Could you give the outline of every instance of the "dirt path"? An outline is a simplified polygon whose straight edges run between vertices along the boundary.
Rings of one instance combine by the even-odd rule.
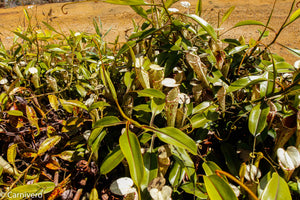
[[[67,15],[63,14],[61,10],[62,4],[57,3],[35,6],[25,7],[32,15],[36,24],[41,24],[41,21],[46,21],[59,30],[66,32],[69,30],[85,32],[94,32],[92,21],[93,18],[100,18],[102,22],[104,31],[108,30],[111,26],[111,31],[105,40],[113,42],[118,34],[122,42],[124,39],[125,31],[132,29],[132,18],[142,24],[142,20],[127,6],[113,5],[100,2],[84,2],[79,4],[66,5],[65,9],[68,13]],[[225,30],[231,27],[239,21],[252,19],[261,21],[266,23],[267,19],[272,7],[273,0],[242,0],[213,0],[209,1],[205,0],[203,7],[203,18],[211,23],[215,28],[217,24],[217,18],[219,11],[222,15],[230,6],[236,6],[235,10],[232,14],[227,22],[223,26]],[[13,34],[11,32],[19,26],[24,27],[24,20],[23,7],[16,7],[7,9],[0,9],[0,37],[5,46],[9,47],[12,43]],[[291,47],[300,49],[300,31],[299,20],[287,28],[277,40],[281,43]],[[273,28],[278,29],[284,20],[291,6],[292,0],[279,0],[275,9],[274,16],[271,22]],[[258,35],[257,26],[246,27],[235,29],[222,36],[223,38],[228,36],[237,38],[241,35],[245,36],[248,41],[251,37],[257,39]],[[294,57],[279,45],[275,45],[273,50],[285,58],[288,62],[292,63],[299,58]],[[190,0],[192,6],[190,12],[194,10],[197,0]],[[175,6],[181,10],[183,9],[178,2]],[[52,13],[49,17],[48,14],[52,9]]]

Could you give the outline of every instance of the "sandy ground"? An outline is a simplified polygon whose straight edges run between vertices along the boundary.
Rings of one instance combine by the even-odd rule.
[[[0,9],[0,38],[7,48],[12,44],[13,35],[11,31],[15,30],[18,27],[24,27],[25,22],[24,18],[23,9],[27,8],[28,12],[33,16],[33,23],[40,26],[42,21],[46,21],[58,30],[66,32],[70,30],[84,32],[94,33],[93,18],[100,18],[103,25],[103,31],[111,30],[107,36],[106,41],[113,42],[118,34],[121,41],[125,41],[125,31],[132,29],[132,19],[135,19],[137,23],[141,24],[143,20],[133,12],[130,7],[126,6],[115,5],[99,2],[90,1],[77,4],[68,5],[64,8],[69,14],[63,14],[61,10],[62,3],[10,8],[4,9]],[[226,30],[238,22],[244,20],[258,20],[266,24],[274,0],[213,0],[209,1],[203,0],[203,12],[202,17],[215,27],[217,26],[217,17],[219,12],[221,17],[230,6],[235,6],[235,10],[227,21],[221,26]],[[292,48],[296,48],[300,49],[300,19],[284,30],[277,41]],[[273,17],[270,24],[276,31],[280,27],[289,11],[293,0],[278,0],[275,9]],[[242,35],[248,40],[251,38],[258,39],[258,33],[257,29],[262,27],[252,26],[245,27],[234,29],[222,35],[222,38],[228,37],[237,38]],[[285,58],[288,62],[293,63],[299,58],[293,56],[279,45],[276,45],[271,49]],[[198,0],[190,0],[192,5],[189,13],[193,12]],[[186,11],[178,2],[175,6],[181,10]],[[51,16],[48,15],[51,9]],[[275,35],[270,34],[271,37]],[[267,43],[266,39],[264,42]]]

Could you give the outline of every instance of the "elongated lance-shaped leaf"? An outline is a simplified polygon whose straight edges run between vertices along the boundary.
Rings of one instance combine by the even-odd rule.
[[[265,24],[259,21],[253,20],[244,20],[246,21],[241,21],[234,25],[234,28],[242,26],[254,25],[265,26]]]
[[[298,49],[294,49],[286,46],[282,44],[278,43],[279,45],[287,49],[292,53],[298,57],[300,57],[300,50]]]
[[[254,76],[244,77],[239,79],[235,81],[226,89],[227,93],[236,91],[243,88],[247,87],[247,86],[255,84],[263,81],[267,81],[267,77],[266,79],[264,75],[260,75],[262,76]]]
[[[215,171],[218,170],[222,170],[215,162],[211,161],[207,161],[202,164],[203,169],[205,172],[206,176],[208,176],[216,174]],[[226,176],[222,175],[222,177],[227,183],[227,179]]]
[[[108,154],[105,158],[100,167],[100,174],[103,175],[107,174],[108,173],[113,170],[113,169],[119,165],[124,158],[124,156],[120,148],[120,146],[118,146],[114,148],[113,151]]]
[[[126,5],[144,5],[147,4],[143,1],[145,0],[104,0],[104,2],[113,4]]]
[[[296,10],[290,17],[289,23],[288,21],[285,25],[286,26],[292,23],[300,17],[300,8]]]
[[[148,17],[146,10],[145,10],[140,6],[139,6],[134,5],[130,6],[136,13],[142,17],[147,20],[150,20]]]
[[[98,192],[96,188],[94,188],[91,190],[90,197],[89,199],[92,200],[99,200],[99,197]]]
[[[5,112],[8,113],[6,114],[13,116],[23,116],[23,112],[18,110],[10,110]]]
[[[95,122],[94,127],[94,128],[101,127],[105,127],[118,125],[122,123],[117,117],[113,116],[108,116],[104,117],[101,119]]]
[[[12,32],[24,40],[28,41],[31,45],[32,43],[31,39],[30,39],[25,35],[18,32]]]
[[[57,111],[59,107],[59,103],[58,98],[54,95],[48,95],[49,102],[52,108],[56,111]]]
[[[194,163],[185,149],[175,146],[171,146],[171,152],[174,157],[185,170],[189,178],[190,181],[191,179],[191,182],[195,183],[196,186],[197,178]]]
[[[176,87],[169,91],[166,97],[165,109],[166,113],[167,122],[167,126],[174,127],[176,119],[176,115],[178,107],[179,102],[179,98],[178,96],[180,92],[178,87]]]
[[[195,184],[191,182],[186,182],[188,183],[184,183],[180,188],[184,190],[185,192],[193,195],[200,198],[201,199],[207,199],[207,195],[205,191],[204,186],[200,186],[200,184],[195,185]]]
[[[43,141],[40,146],[38,150],[38,151],[37,155],[40,156],[42,155],[51,148],[55,146],[61,139],[61,136],[53,136],[51,137],[50,137]]]
[[[106,83],[107,83],[110,91],[114,100],[117,101],[117,94],[114,86],[107,71],[103,68],[103,71]]]
[[[120,147],[128,163],[131,177],[137,187],[141,187],[142,180],[143,180],[144,171],[144,167],[143,158],[142,157],[140,144],[138,139],[136,135],[130,131],[126,129],[126,131],[120,136],[119,141]]]
[[[13,197],[8,199],[10,199],[17,200],[26,198],[27,199],[29,197],[37,197],[42,198],[44,194],[46,194],[54,190],[55,186],[55,183],[49,181],[47,182],[40,182],[27,185],[24,185],[16,187],[10,191],[9,196],[9,197]]]
[[[98,160],[98,149],[99,151],[101,141],[103,140],[106,135],[106,131],[101,127],[102,128],[97,128],[93,130],[88,140],[88,144],[95,159],[96,160]]]
[[[144,166],[145,172],[144,170],[144,175],[143,180],[141,186],[142,191],[146,189],[151,181],[155,178],[157,177],[158,173],[158,163],[157,154],[155,153],[146,152],[143,156]]]
[[[183,167],[178,163],[180,162],[175,160],[174,164],[171,166],[173,166],[171,170],[170,169],[169,177],[169,181],[173,187],[178,187],[181,183],[182,182],[185,175],[185,172],[184,167]],[[193,183],[191,187],[194,187],[192,186],[196,184],[194,184]]]
[[[270,107],[265,103],[258,103],[257,105],[253,107],[251,111],[249,116],[248,127],[251,134],[255,136],[258,134],[260,134],[266,126],[267,122],[267,117],[270,111]]]
[[[189,14],[191,15],[186,15],[197,22],[207,33],[211,36],[213,40],[217,41],[217,35],[215,31],[211,25],[203,19],[197,15],[193,14]]]
[[[233,6],[229,8],[225,13],[222,18],[221,23],[222,24],[226,21],[231,14],[235,8],[235,6]]]
[[[10,146],[9,147],[7,151],[7,158],[8,162],[12,164],[13,165],[15,165],[15,159],[17,154],[17,150],[18,144],[14,144]]]
[[[69,100],[59,99],[59,102],[60,100],[62,106],[76,107],[81,108],[85,110],[89,110],[88,109],[85,104],[77,100]]]
[[[233,55],[242,51],[248,48],[250,46],[246,45],[241,45],[243,46],[239,46],[235,47],[228,52],[228,55]]]
[[[137,92],[139,96],[145,97],[149,97],[153,98],[154,97],[158,98],[165,99],[165,94],[162,92],[156,89],[150,88],[148,88]]]
[[[199,16],[200,17],[202,13],[202,0],[198,0],[197,2],[196,11],[195,9],[195,14]]]
[[[289,187],[285,180],[278,175],[277,173],[273,173],[272,176],[271,180],[268,183],[262,194],[261,198],[259,199],[264,200],[292,200],[292,198],[290,192]]]
[[[26,105],[26,115],[29,122],[32,126],[36,127],[38,132],[37,132],[36,136],[37,135],[40,133],[39,123],[38,125],[38,118],[36,113],[33,107],[32,107],[28,105]]]
[[[211,175],[209,176],[205,176],[203,177],[205,186],[209,197],[214,200],[237,200],[237,198],[235,194],[229,184],[225,182],[222,178],[217,175]]]
[[[3,172],[13,176],[19,175],[19,173],[5,160],[1,155],[0,158],[0,165],[3,169]]]
[[[192,153],[192,154],[197,155],[197,146],[194,140],[192,139],[186,134],[178,129],[173,127],[164,127],[166,128],[156,129],[153,130],[157,135],[160,140],[168,144],[170,144],[187,150]]]

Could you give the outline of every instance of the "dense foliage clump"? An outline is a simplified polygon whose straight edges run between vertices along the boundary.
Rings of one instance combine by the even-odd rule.
[[[189,2],[181,2],[184,12],[172,7],[176,0],[146,3],[142,0],[118,1],[106,0],[107,3],[127,4],[146,21],[140,26],[134,23],[133,32],[122,46],[117,39],[113,44],[103,40],[108,33],[103,33],[100,21],[94,20],[95,34],[72,32],[68,35],[58,31],[48,23],[43,22],[44,28],[40,29],[31,25],[31,18],[24,9],[28,25],[24,30],[18,29],[14,32],[16,36],[12,47],[6,50],[0,42],[0,101],[1,117],[0,128],[1,142],[0,169],[2,198],[20,199],[40,196],[50,199],[122,199],[177,199],[286,199],[299,198],[300,188],[298,169],[300,162],[300,114],[299,110],[300,100],[300,61],[292,65],[270,50],[281,31],[299,18],[299,9],[294,12],[295,0],[291,6],[291,11],[278,31],[260,21],[241,21],[232,28],[250,25],[257,25],[263,27],[258,40],[245,41],[242,36],[238,39],[221,37],[220,27],[235,8],[230,8],[219,20],[219,27],[214,28],[201,17],[201,1],[198,2],[195,14],[190,14]],[[275,31],[274,39],[267,45],[263,42],[269,31]],[[300,57],[300,51],[281,45]]]

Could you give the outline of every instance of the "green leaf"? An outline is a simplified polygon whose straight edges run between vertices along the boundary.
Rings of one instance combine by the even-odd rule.
[[[38,198],[42,199],[44,194],[51,193],[49,192],[53,191],[56,186],[55,187],[55,183],[51,182],[46,182],[46,181],[44,182],[40,182],[28,185],[25,185],[19,186],[11,190],[9,194],[10,200],[13,200],[26,199],[30,197],[34,198]]]
[[[38,118],[34,109],[34,108],[28,105],[26,105],[26,115],[28,120],[31,125],[32,126],[36,127],[38,131],[38,135],[40,131],[38,122]]]
[[[31,45],[32,41],[25,35],[18,32],[12,32],[24,40],[28,41]]]
[[[227,93],[236,91],[243,88],[247,87],[247,86],[255,84],[263,81],[267,81],[267,79],[263,76],[247,76],[249,77],[244,77],[237,80],[232,83],[231,84],[227,89]]]
[[[118,146],[114,148],[113,151],[108,154],[104,159],[101,165],[100,169],[100,173],[101,175],[105,175],[111,171],[121,163],[121,162],[124,158],[124,156],[120,148],[120,146]]]
[[[225,13],[222,18],[221,23],[222,24],[226,21],[231,14],[235,8],[235,6],[233,6],[229,8]]]
[[[107,71],[104,69],[103,68],[103,72],[104,74],[105,80],[107,83],[112,96],[115,101],[117,101],[117,94],[114,86]]]
[[[224,143],[221,144],[221,150],[223,155],[225,159],[225,162],[228,168],[230,173],[236,177],[239,175],[240,164],[241,164],[239,159],[236,153],[236,148],[232,145],[229,143],[224,142]]]
[[[292,200],[292,199],[288,185],[283,178],[280,177],[277,173],[273,173],[272,176],[271,180],[268,183],[262,194],[261,198],[259,199],[264,200]]]
[[[151,101],[151,110],[153,115],[157,115],[162,112],[165,107],[165,100],[160,98],[153,98]]]
[[[59,154],[55,156],[57,156],[62,159],[67,161],[72,162],[74,161],[74,157],[75,151],[71,150],[67,150],[62,152]]]
[[[54,95],[48,95],[49,102],[52,108],[56,111],[58,110],[59,106],[58,98]]]
[[[202,102],[195,107],[193,108],[192,113],[193,114],[201,113],[208,109],[212,104],[213,103],[209,101],[205,101],[203,102]]]
[[[235,47],[228,52],[228,55],[232,55],[240,52],[248,48],[248,45],[241,45],[243,46],[239,46]]]
[[[145,97],[149,97],[154,98],[154,97],[158,98],[165,99],[165,94],[162,92],[156,89],[150,88],[148,88],[137,92],[139,96]]]
[[[98,192],[96,188],[93,188],[90,193],[90,195],[89,200],[99,200]]]
[[[174,157],[174,158],[181,166],[185,171],[189,179],[190,180],[196,184],[197,180],[197,178],[194,163],[190,156],[185,149],[175,146],[171,146],[171,152]]]
[[[113,4],[126,5],[144,5],[147,4],[143,1],[145,0],[104,0],[104,2]]]
[[[75,86],[77,91],[80,95],[81,97],[85,97],[87,94],[87,90],[86,92],[85,88],[78,84],[76,84],[76,86]]]
[[[13,176],[18,175],[20,174],[15,170],[14,169],[1,155],[0,157],[0,165],[2,168],[2,170],[3,172]]]
[[[289,24],[293,22],[299,18],[300,16],[300,8],[296,10],[290,17],[290,21],[287,23]]]
[[[134,80],[135,76],[134,71],[129,71],[125,73],[124,78],[124,82],[127,88],[127,92],[129,90]]]
[[[7,158],[8,162],[12,164],[13,165],[15,165],[15,159],[17,154],[17,150],[18,144],[14,144],[10,146],[9,147],[7,151]]]
[[[55,32],[58,33],[52,26],[47,23],[43,21],[42,23],[50,30]]]
[[[297,56],[300,57],[300,50],[298,49],[294,49],[286,46],[279,43],[279,45],[287,49],[292,53]]]
[[[37,155],[40,156],[42,155],[51,148],[55,146],[61,139],[61,136],[52,136],[54,137],[50,137],[43,141],[40,146],[38,150],[38,151]]]
[[[215,162],[211,161],[207,161],[202,164],[203,169],[205,172],[206,176],[214,175],[216,174],[215,171],[218,170],[222,170]],[[222,175],[223,179],[227,181],[227,180],[226,176]]]
[[[155,153],[146,152],[143,156],[144,166],[144,175],[143,180],[141,185],[141,189],[144,190],[146,189],[151,181],[158,176],[158,163],[157,154]]]
[[[89,112],[95,109],[104,110],[104,108],[110,106],[110,104],[103,101],[101,101],[93,103],[88,109],[88,113]]]
[[[185,192],[196,196],[201,199],[207,199],[207,195],[204,193],[206,193],[204,188],[200,188],[200,185],[197,184],[196,187],[194,183],[190,182],[187,183],[183,184],[180,188],[184,190]]]
[[[151,112],[151,110],[148,104],[140,104],[136,106],[133,108],[133,110],[138,111]]]
[[[131,177],[137,187],[140,187],[143,179],[144,171],[144,166],[143,159],[142,157],[140,144],[138,139],[136,135],[127,129],[120,137],[119,140],[120,147],[128,163]]]
[[[180,0],[166,0],[164,4],[166,5],[163,5],[167,8],[169,8],[175,3],[179,1]]]
[[[56,47],[53,48],[49,48],[48,50],[49,52],[62,53],[63,54],[68,52],[60,48]]]
[[[197,147],[195,141],[192,139],[187,135],[178,129],[173,127],[164,127],[166,128],[156,129],[152,130],[155,132],[160,140],[168,144],[171,144],[178,147],[186,149],[192,153],[192,154],[197,155]]]
[[[209,198],[215,200],[237,200],[237,198],[235,195],[235,194],[229,184],[227,183],[221,178],[217,175],[211,175],[209,176],[203,176],[204,182]]]
[[[88,144],[91,150],[95,157],[95,160],[98,160],[98,149],[99,151],[101,141],[103,140],[106,135],[107,132],[101,127],[102,128],[97,128],[93,130],[89,138],[88,139]]]
[[[262,22],[253,20],[244,20],[246,21],[241,21],[234,25],[234,28],[242,26],[252,25],[256,25],[265,26]]]
[[[10,110],[5,112],[8,113],[6,114],[13,116],[23,116],[23,112],[19,110]]]
[[[178,187],[181,183],[185,175],[185,173],[184,168],[178,163],[180,162],[175,160],[174,164],[172,165],[172,169],[170,170],[169,177],[169,182],[171,183],[172,187]]]
[[[129,41],[123,45],[118,52],[117,57],[124,54],[126,52],[131,48],[135,46],[136,45],[136,41]]]
[[[136,13],[145,19],[148,20],[148,16],[146,11],[140,6],[136,6],[132,5],[133,6],[130,6]]]
[[[200,113],[195,115],[190,119],[190,123],[191,122],[193,128],[199,128],[204,127],[206,123],[210,122],[212,120],[206,119],[208,118],[204,115],[206,114]]]
[[[197,2],[196,11],[195,9],[195,14],[199,16],[200,17],[202,13],[202,0],[198,0]]]
[[[277,73],[291,73],[295,71],[295,68],[290,64],[286,62],[279,62],[275,63],[276,68],[275,66],[276,70],[277,68]],[[269,65],[267,68],[268,70],[273,71],[273,65]]]
[[[60,100],[62,106],[64,107],[65,106],[76,107],[81,108],[85,110],[89,110],[88,109],[85,104],[79,101],[75,100],[69,100],[59,99],[59,102]]]
[[[249,116],[248,127],[251,134],[255,136],[263,131],[267,123],[267,117],[270,111],[270,107],[265,103],[260,103],[258,104],[252,108],[252,109]]]
[[[97,22],[95,17],[94,19],[93,17],[93,23],[95,30],[95,31],[97,34],[98,35],[101,37],[102,37],[102,35]],[[102,24],[99,18],[99,22],[102,29]]]
[[[118,125],[122,123],[117,117],[113,116],[108,116],[104,117],[101,119],[95,122],[94,127],[94,128],[103,127],[113,126]]]
[[[215,31],[212,26],[203,19],[200,17],[194,14],[189,14],[191,15],[186,15],[196,21],[216,42],[217,40],[217,35]]]

